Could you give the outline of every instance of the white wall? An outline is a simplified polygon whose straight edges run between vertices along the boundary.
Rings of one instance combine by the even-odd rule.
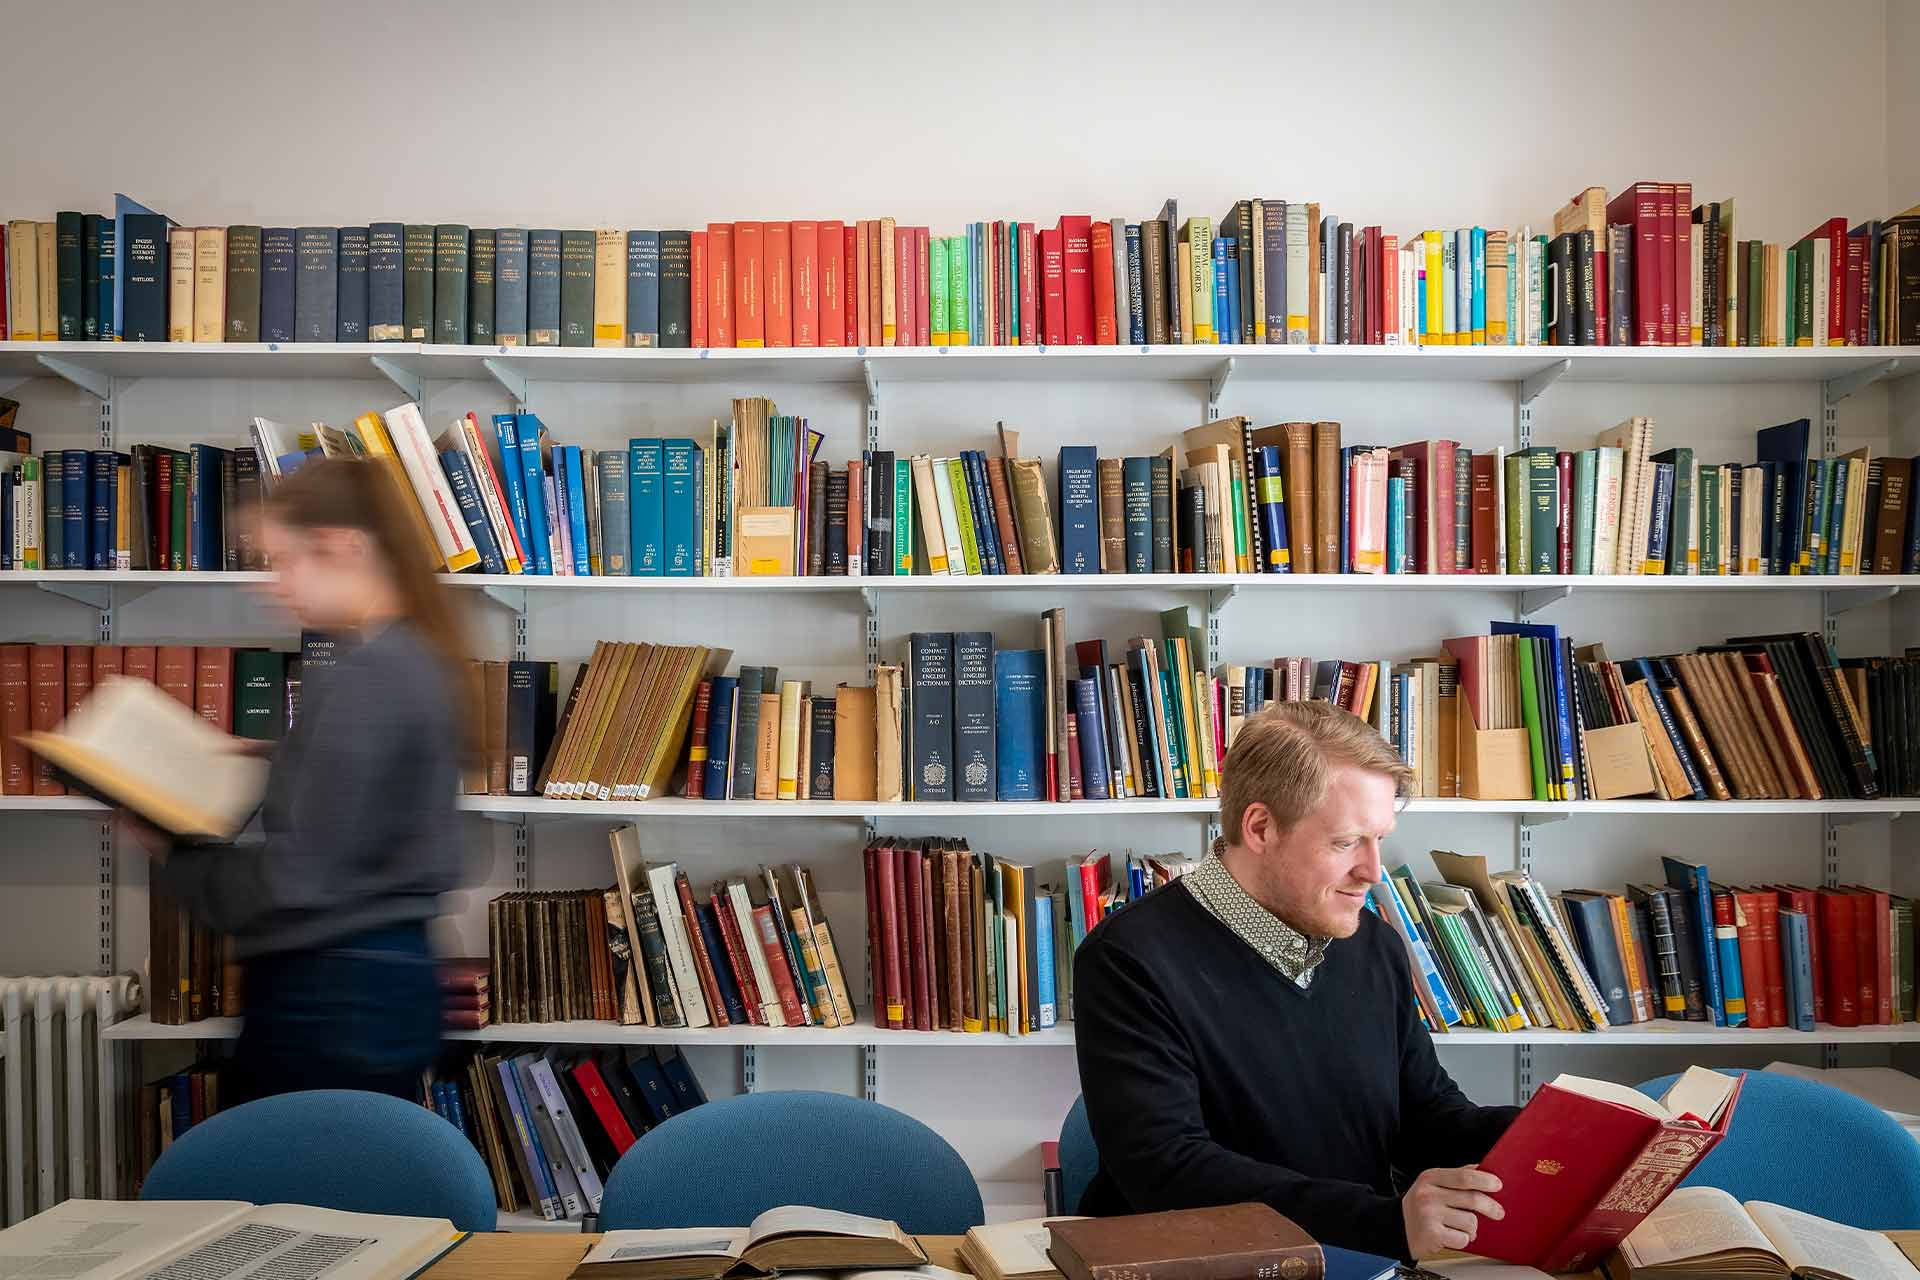
[[[99,41],[101,18],[44,6],[13,17],[0,114],[23,120],[0,178],[0,215],[102,208],[121,189],[187,222],[354,222],[393,217],[539,225],[686,225],[739,217],[892,215],[947,230],[990,214],[1050,221],[1063,210],[1149,215],[1167,195],[1216,214],[1246,193],[1321,200],[1330,212],[1404,232],[1436,224],[1541,225],[1581,186],[1691,176],[1697,197],[1737,196],[1743,236],[1790,239],[1834,212],[1859,221],[1920,197],[1889,195],[1889,172],[1912,160],[1888,136],[1900,47],[1915,50],[1911,4],[1854,4],[1269,5],[1212,14],[1135,6],[734,5],[721,10],[631,4],[349,3],[299,12],[184,0],[165,23],[140,10],[141,42]],[[881,1097],[927,1118],[965,1152],[1000,1214],[1038,1202],[1036,1153],[1078,1089],[1070,1052],[896,1049],[883,1054]],[[882,437],[891,448],[942,452],[983,444],[996,418],[1023,426],[1035,453],[1091,439],[1105,452],[1147,452],[1198,419],[1203,393],[1195,384],[931,386],[886,390]],[[727,600],[662,610],[572,597],[541,606],[531,626],[533,656],[578,661],[594,638],[711,639],[824,684],[860,676],[859,622],[843,602]],[[1561,823],[1538,833],[1535,867],[1555,886],[1654,879],[1659,852],[1694,851],[1731,880],[1819,876],[1820,823],[1696,816],[1659,823],[1599,819]],[[1223,660],[1260,662],[1282,653],[1403,658],[1512,614],[1510,595],[1243,596],[1228,609]],[[90,968],[93,956],[91,824],[38,815],[0,819],[0,971]],[[1753,427],[1819,413],[1810,384],[1721,389],[1559,385],[1536,405],[1535,440],[1582,442],[1630,412],[1654,415],[1663,444],[1693,443],[1704,461],[1750,456]],[[1478,449],[1512,442],[1512,397],[1492,386],[1236,383],[1223,408],[1265,419],[1330,417],[1383,444],[1446,433]],[[764,392],[824,429],[836,465],[857,445],[861,403],[848,387],[757,385],[535,389],[535,408],[562,439],[601,447],[726,413],[728,396]],[[119,396],[118,439],[235,442],[250,415],[338,420],[398,400],[385,383],[145,383]],[[861,931],[855,825],[775,819],[749,824],[649,823],[643,838],[705,878],[801,857],[818,865],[830,916],[849,939]],[[1551,618],[1622,656],[1681,648],[1756,629],[1817,626],[1818,602],[1736,597],[1723,607],[1600,596],[1569,600]],[[968,824],[974,846],[1047,863],[1084,848],[1197,848],[1197,821],[1160,819]],[[149,595],[120,611],[122,639],[292,640],[236,592],[198,589]],[[1502,819],[1408,815],[1393,852],[1425,871],[1430,847],[1481,851],[1507,866],[1515,829]],[[536,887],[605,881],[604,823],[538,828]],[[39,380],[14,391],[41,446],[83,446],[96,428],[93,402],[60,384]],[[1155,628],[1154,611],[1197,597],[1169,591],[1070,602],[1073,638],[1123,639]],[[0,589],[0,633],[11,639],[87,639],[93,616],[79,605]],[[492,826],[469,818],[475,882],[449,933],[476,948],[483,899],[512,885],[510,846]],[[858,1089],[856,1054],[826,1049],[760,1054],[760,1082]],[[1600,1045],[1536,1052],[1536,1068],[1641,1079],[1682,1059]],[[1502,1049],[1448,1049],[1447,1063],[1482,1102],[1511,1096],[1514,1058]],[[1003,647],[1031,644],[1042,599],[1024,592],[979,601]],[[1842,405],[1842,446],[1888,443],[1887,395],[1876,387]],[[121,964],[145,955],[143,866],[121,857]],[[1888,824],[1846,831],[1847,879],[1888,877]],[[428,416],[505,408],[492,385],[433,385]],[[1886,652],[1896,629],[1885,606],[1847,620],[1842,652]],[[953,623],[926,604],[887,603],[881,626],[890,653],[910,629]],[[737,1087],[738,1051],[696,1052],[711,1088]],[[124,110],[85,110],[81,83],[111,85]],[[484,618],[490,655],[507,652],[503,617]],[[1885,30],[1888,61],[1859,58],[1860,43]],[[1698,1057],[1759,1063],[1776,1054],[1728,1050]],[[1812,94],[1780,91],[1832,66]]]

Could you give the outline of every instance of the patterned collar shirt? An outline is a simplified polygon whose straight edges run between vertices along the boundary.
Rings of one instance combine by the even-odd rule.
[[[1281,920],[1257,901],[1234,879],[1222,860],[1224,839],[1216,841],[1212,854],[1181,879],[1182,886],[1204,908],[1296,986],[1302,989],[1309,987],[1315,971],[1325,954],[1330,938],[1307,935]]]

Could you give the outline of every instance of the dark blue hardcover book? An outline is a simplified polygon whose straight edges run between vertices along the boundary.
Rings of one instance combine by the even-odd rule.
[[[965,479],[964,494],[968,502],[975,534],[976,550],[985,573],[997,575],[1004,572],[997,558],[997,540],[987,499],[984,470],[976,470],[973,450],[962,450],[959,456],[963,475]]]
[[[699,939],[708,957],[728,1020],[731,1024],[742,1026],[750,1023],[713,908],[709,905],[696,902],[695,909]]]
[[[405,341],[404,308],[404,224],[397,222],[374,222],[368,229],[367,285],[368,289],[367,336],[368,341]]]
[[[529,526],[529,533],[537,574],[550,576],[554,571],[550,525],[545,498],[545,473],[540,446],[541,425],[536,415],[520,413],[515,420],[515,431]]]
[[[55,316],[42,318],[43,322],[51,318],[58,341],[81,341],[84,337],[84,305],[82,290],[85,276],[84,253],[84,217],[77,211],[62,211],[56,213],[54,271]]]
[[[170,270],[167,236],[170,220],[159,214],[127,213],[121,220],[126,234],[125,271],[120,296],[121,334],[125,341],[166,341],[168,337],[168,309]]]
[[[727,676],[716,676],[711,683],[707,731],[707,754],[702,782],[702,797],[709,800],[725,800],[728,794],[728,785],[734,765],[731,748],[735,706],[739,699],[740,678]],[[746,750],[757,750],[757,742],[744,744]]]
[[[114,568],[114,546],[115,502],[113,489],[117,466],[117,456],[112,450],[93,450],[87,456],[87,476],[80,537],[86,551],[84,564],[72,566],[92,570],[110,570]],[[75,533],[73,518],[73,485],[68,485],[68,536],[71,540]]]
[[[660,240],[658,231],[630,230],[627,234],[627,343],[634,347],[657,347],[659,343],[659,286]]]
[[[1069,694],[1077,719],[1081,772],[1084,796],[1088,799],[1111,799],[1110,779],[1105,727],[1104,704],[1101,679],[1096,676],[1069,680]]]
[[[1604,895],[1569,892],[1561,895],[1578,948],[1606,1006],[1608,1025],[1625,1025],[1632,1022],[1633,1014],[1624,966],[1616,940],[1610,902]]]
[[[342,342],[363,342],[368,340],[369,298],[369,227],[343,227],[338,229],[337,252],[338,275],[336,340]]]
[[[337,334],[339,282],[338,274],[337,230],[329,227],[300,227],[296,231],[295,318],[295,340],[301,342],[334,342]]]
[[[100,341],[101,299],[100,289],[102,230],[111,223],[103,214],[85,214],[82,221],[81,339],[88,341]]]
[[[812,718],[810,728],[810,778],[807,791],[808,798],[818,800],[834,800],[834,751],[836,739],[836,724],[837,698],[816,696],[811,702]]]
[[[961,632],[954,635],[953,680],[953,735],[955,764],[958,771],[953,798],[962,801],[991,801],[996,798],[998,771],[996,744],[996,694],[994,638],[991,632]]]
[[[506,346],[527,344],[529,246],[527,228],[503,227],[496,230],[494,342]]]
[[[42,566],[50,569],[67,567],[64,555],[64,533],[66,450],[46,450],[42,458]]]
[[[629,484],[629,549],[632,560],[632,573],[636,576],[661,576],[665,573],[664,478],[663,442],[658,438],[636,438],[629,441],[628,458]]]
[[[1787,986],[1790,993],[1793,1024],[1798,1031],[1811,1032],[1815,1030],[1813,976],[1811,966],[1811,934],[1807,915],[1802,912],[1782,909],[1779,913],[1779,930],[1787,961]]]
[[[1133,574],[1148,574],[1152,568],[1152,511],[1151,496],[1153,459],[1149,457],[1128,457],[1123,460],[1123,508],[1125,527],[1125,572]]]
[[[559,230],[541,229],[528,232],[527,303],[526,344],[533,346],[561,346],[561,272],[562,236]]]
[[[645,1048],[629,1050],[626,1066],[656,1124],[666,1121],[681,1110],[672,1088],[658,1062]]]
[[[507,793],[518,795],[531,794],[536,777],[554,733],[558,693],[556,664],[550,662],[515,660],[508,663],[508,696],[506,714]]]
[[[481,572],[489,574],[503,574],[507,571],[502,551],[490,525],[470,461],[462,451],[450,448],[441,452],[439,458],[453,495],[480,557]]]
[[[468,281],[468,341],[475,345],[491,345],[495,342],[494,331],[497,301],[497,233],[494,229],[475,228],[469,234]]]
[[[659,305],[660,347],[688,348],[691,344],[691,233],[684,230],[661,231]]]
[[[673,437],[662,442],[662,518],[661,559],[663,576],[696,576],[695,545],[696,541],[694,459],[698,450],[694,440]]]
[[[682,1111],[709,1101],[707,1095],[681,1053],[674,1046],[656,1046],[653,1051],[662,1071],[673,1090],[676,1102]]]
[[[1788,550],[1784,535],[1785,509],[1791,500],[1788,493],[1788,487],[1779,464],[1767,462],[1757,464],[1761,468],[1769,515],[1762,522],[1762,554],[1770,574],[1783,575],[1788,573]],[[1669,551],[1671,555],[1673,543],[1669,538]]]
[[[1263,530],[1266,563],[1258,566],[1257,571],[1267,573],[1291,573],[1291,562],[1282,473],[1281,449],[1275,445],[1263,445],[1256,448],[1254,460],[1257,507]]]
[[[1700,968],[1704,979],[1706,1003],[1714,1025],[1726,1026],[1715,925],[1708,869],[1705,865],[1663,855],[1662,863],[1667,884],[1679,892],[1700,960]]]
[[[584,470],[580,447],[568,445],[565,450],[567,498],[575,576],[589,576],[592,572],[586,507]]]
[[[1782,533],[1791,562],[1797,560],[1803,573],[1815,571],[1811,563],[1803,495],[1806,487],[1810,432],[1810,420],[1802,418],[1756,432],[1756,457],[1758,461],[1774,463],[1778,466],[1787,497],[1784,504]]]
[[[996,798],[1003,801],[1043,800],[1046,729],[1046,664],[1043,650],[1004,650],[995,654],[994,674],[996,737]]]
[[[170,1086],[172,1136],[176,1141],[192,1127],[191,1106],[191,1084],[190,1073],[183,1072],[173,1075]]]
[[[1145,289],[1150,286],[1145,283],[1139,223],[1126,224],[1126,256],[1128,291],[1128,342],[1133,345],[1143,345],[1146,341],[1145,316]]]
[[[954,632],[917,632],[910,634],[907,673],[912,721],[908,727],[911,773],[908,782],[908,798],[917,801],[950,801],[954,799]]]
[[[1099,574],[1101,561],[1097,481],[1097,449],[1091,446],[1064,446],[1060,449],[1058,470],[1061,572],[1072,574]]]
[[[1823,542],[1825,550],[1825,567],[1819,571],[1832,577],[1840,572],[1840,556],[1843,537],[1845,500],[1853,463],[1848,458],[1836,458],[1831,460],[1833,476],[1829,487],[1830,499],[1828,504],[1827,527]]]
[[[433,280],[433,322],[427,340],[439,344],[465,345],[469,337],[468,323],[470,228],[463,224],[438,224],[434,229]]]
[[[296,306],[297,236],[294,227],[266,227],[262,233],[262,261],[260,337],[265,342],[291,342],[296,340],[297,324]]]
[[[602,554],[602,572],[611,576],[631,576],[628,453],[623,450],[604,450],[598,452],[596,470],[601,518]]]
[[[1647,563],[1665,566],[1672,515],[1674,476],[1674,463],[1650,463],[1653,469]],[[1763,553],[1765,540],[1763,535]]]
[[[217,571],[224,567],[221,472],[225,450],[213,445],[195,443],[189,448],[189,512],[190,530],[188,568],[197,571]]]
[[[1142,795],[1153,798],[1161,798],[1168,795],[1158,752],[1154,748],[1153,718],[1147,702],[1144,669],[1139,662],[1137,650],[1128,654],[1126,677],[1131,695],[1134,736],[1141,746],[1142,779]]]
[[[115,337],[114,320],[114,306],[118,296],[116,268],[118,260],[116,245],[117,230],[115,220],[103,215],[99,234],[97,272],[97,295],[95,305],[98,318],[98,338],[102,341],[111,341]]]

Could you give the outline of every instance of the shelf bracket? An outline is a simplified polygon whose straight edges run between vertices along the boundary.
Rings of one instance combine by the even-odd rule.
[[[112,379],[111,375],[64,358],[42,354],[36,357],[37,361],[53,374],[103,401],[110,399],[112,394]]]
[[[34,584],[42,591],[78,602],[103,612],[113,609],[113,586],[106,584],[97,585],[56,581],[52,582],[38,582]]]
[[[880,646],[880,624],[878,608],[878,596],[872,587],[861,587],[860,594],[863,606],[863,618],[862,629],[865,664],[868,682],[873,681],[881,661]]]
[[[758,1091],[757,1060],[756,1046],[750,1044],[742,1047],[741,1054],[741,1066],[742,1092],[751,1094]]]
[[[1571,359],[1562,359],[1523,379],[1521,386],[1521,404],[1530,404],[1562,377],[1571,370]]]
[[[1239,584],[1231,584],[1224,586],[1217,586],[1209,589],[1207,606],[1210,620],[1221,612],[1228,602],[1232,601],[1240,591]]]
[[[489,585],[481,589],[481,594],[486,598],[516,614],[524,615],[527,608],[527,588]]]
[[[1557,602],[1569,598],[1575,589],[1569,585],[1555,586],[1521,591],[1520,610],[1522,617],[1529,617]]]
[[[1895,373],[1902,366],[1902,359],[1892,359],[1827,381],[1823,388],[1824,402],[1829,406],[1836,405],[1849,396]]]
[[[879,384],[872,361],[864,358],[861,362],[861,367],[866,390],[866,396],[869,407],[877,406],[879,399]]]
[[[1854,825],[1864,822],[1897,819],[1900,815],[1896,813],[1869,811],[1865,812],[1855,811],[1843,811],[1827,814],[1826,819],[1832,827],[1838,827]]]
[[[412,401],[418,404],[423,402],[423,380],[418,373],[403,366],[388,357],[372,356],[370,360],[375,369],[397,387]]]
[[[1520,823],[1523,828],[1530,828],[1565,821],[1569,815],[1563,811],[1542,811],[1523,812],[1520,816]]]
[[[507,360],[488,357],[481,362],[486,371],[506,392],[518,406],[528,403],[528,380],[524,373],[513,368]]]
[[[862,1095],[865,1100],[871,1102],[879,1102],[879,1080],[878,1051],[876,1046],[868,1044],[861,1046],[862,1068]]]
[[[1226,357],[1209,379],[1207,396],[1206,417],[1209,422],[1217,419],[1219,412],[1219,404],[1235,367],[1235,357]]]
[[[1823,594],[1824,599],[1823,610],[1828,615],[1836,615],[1890,599],[1900,593],[1901,587],[1895,584],[1879,584],[1826,590]]]

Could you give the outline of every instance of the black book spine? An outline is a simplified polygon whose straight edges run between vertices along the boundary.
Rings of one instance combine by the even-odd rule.
[[[83,215],[75,210],[56,213],[55,228],[56,310],[58,341],[81,341],[84,335],[82,288],[84,277],[83,261],[84,231]]]
[[[82,219],[81,337],[88,342],[101,339],[100,316],[100,267],[102,226],[107,221],[103,215],[87,214]]]
[[[1170,573],[1176,571],[1172,556],[1173,540],[1173,471],[1171,458],[1155,457],[1152,461],[1149,493],[1151,528],[1151,570],[1156,573]]]
[[[475,229],[470,232],[468,270],[469,299],[467,340],[476,346],[493,344],[496,302],[496,277],[497,237],[494,229]]]
[[[895,472],[895,454],[891,451],[874,451],[866,469],[869,501],[865,504],[866,538],[866,574],[872,576],[892,575],[894,568],[893,543]]]
[[[909,682],[912,696],[910,798],[919,801],[950,801],[954,799],[953,674],[954,634],[949,632],[929,633],[912,633],[909,643]]]
[[[507,792],[512,795],[531,795],[534,773],[539,761],[536,739],[536,727],[540,708],[537,690],[539,662],[511,661],[508,668],[505,736]]]
[[[341,227],[338,232],[337,342],[364,342],[368,340],[369,298],[369,229],[365,227]]]
[[[1575,320],[1576,345],[1598,345],[1595,259],[1596,247],[1594,232],[1589,228],[1577,233],[1573,247],[1576,292],[1573,312]]]
[[[127,244],[124,248],[125,278],[121,283],[122,338],[127,341],[167,341],[168,296],[170,273],[167,251],[167,220],[164,216],[129,213],[123,219]]]
[[[440,224],[434,228],[432,337],[428,341],[442,344],[461,345],[466,343],[468,334],[468,227],[460,224]]]
[[[639,947],[644,963],[644,970],[653,998],[657,1024],[663,1027],[681,1027],[684,1021],[674,997],[673,982],[668,960],[665,941],[659,920],[657,905],[650,890],[642,888],[635,891],[633,905]]]
[[[1181,559],[1178,571],[1185,573],[1207,573],[1204,492],[1200,485],[1182,486],[1179,491],[1179,504]]]
[[[403,229],[402,252],[402,305],[403,341],[430,342],[434,340],[434,282],[436,230],[433,224],[406,224]]]
[[[829,471],[825,498],[826,518],[824,546],[824,573],[829,576],[845,576],[847,571],[848,515],[848,476],[845,470]]]
[[[954,636],[953,695],[953,733],[955,764],[958,771],[953,798],[962,801],[990,801],[996,799],[997,761],[996,743],[994,638],[990,632],[963,632]]]
[[[809,799],[830,800],[834,798],[834,759],[836,735],[835,724],[836,699],[816,696],[811,702]]]
[[[1700,971],[1700,951],[1686,905],[1677,891],[1670,888],[1662,888],[1657,891],[1665,903],[1671,924],[1684,1002],[1684,1014],[1681,1020],[1702,1022],[1710,1020],[1705,1003],[1705,990]]]
[[[691,239],[688,231],[661,231],[660,236],[659,296],[660,345],[664,348],[686,348],[691,346]],[[589,291],[589,320],[592,300]]]
[[[1573,264],[1572,233],[1554,237],[1547,246],[1549,285],[1552,293],[1549,330],[1551,345],[1573,345],[1576,328],[1574,268]]]

